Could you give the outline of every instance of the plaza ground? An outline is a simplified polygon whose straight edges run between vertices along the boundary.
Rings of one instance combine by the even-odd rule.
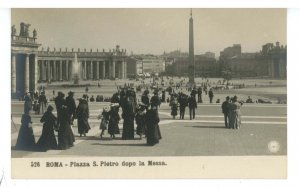
[[[244,104],[241,109],[242,113],[242,125],[240,130],[226,129],[224,126],[224,121],[220,103],[209,104],[209,100],[207,95],[203,94],[203,103],[198,105],[195,120],[189,120],[189,111],[186,107],[185,120],[180,120],[178,115],[174,121],[170,115],[170,108],[167,103],[163,103],[159,109],[160,123],[159,123],[163,138],[160,141],[160,143],[154,146],[147,146],[145,137],[141,141],[137,135],[135,135],[135,140],[122,140],[119,134],[115,140],[111,140],[107,132],[101,141],[99,136],[100,132],[99,127],[100,121],[96,118],[102,111],[103,106],[110,104],[105,102],[90,102],[90,121],[91,129],[86,137],[78,137],[77,130],[76,120],[73,127],[73,131],[76,139],[74,147],[67,150],[50,150],[46,152],[19,151],[13,149],[17,138],[23,107],[23,101],[12,100],[11,148],[11,154],[13,158],[28,157],[51,157],[64,156],[68,157],[93,156],[243,156],[247,155],[251,156],[276,155],[287,155],[287,104],[276,104],[278,98],[286,99],[286,80],[262,80],[258,79],[248,80],[241,80],[239,79],[230,81],[236,84],[245,84],[246,87],[241,89],[221,90],[215,91],[214,103],[219,98],[222,102],[227,95],[237,95],[239,99],[244,100],[249,96],[255,100],[261,98],[270,100],[273,104]],[[106,97],[111,97],[112,93],[117,92],[117,86],[131,83],[135,85],[139,84],[140,82],[129,80],[119,80],[115,81],[105,80],[99,81],[81,81],[81,84],[90,84],[88,94],[90,96],[102,95]],[[47,98],[53,97],[53,90],[58,91],[63,91],[66,95],[69,90],[75,91],[75,98],[80,98],[85,92],[85,87],[63,87],[59,86],[60,83],[54,83],[46,87],[46,92]],[[36,142],[41,135],[42,127],[40,121],[41,115],[31,114],[33,122],[33,126]],[[220,79],[210,79],[211,84],[215,83]],[[149,84],[152,79],[146,79],[144,83]],[[123,121],[121,119],[119,126],[122,132],[122,125]],[[137,92],[138,100],[143,92]],[[196,82],[201,83],[202,79],[196,79]],[[178,78],[174,78],[175,82],[181,80]],[[188,93],[184,87],[181,91]],[[99,82],[102,87],[97,87]],[[54,105],[51,100],[49,104]]]
[[[163,137],[158,145],[150,147],[146,145],[146,139],[139,140],[137,134],[134,140],[121,140],[121,135],[117,135],[117,139],[111,140],[106,132],[103,141],[99,137],[100,132],[99,127],[100,121],[96,119],[101,110],[101,103],[95,103],[90,105],[91,111],[91,117],[89,121],[92,128],[86,137],[78,137],[77,130],[76,122],[73,130],[76,136],[75,146],[67,150],[50,150],[46,152],[36,152],[12,150],[12,157],[43,157],[72,156],[232,156],[255,155],[287,155],[287,128],[286,105],[264,104],[245,104],[242,109],[243,116],[241,129],[237,130],[229,129],[224,128],[223,118],[219,105],[199,105],[197,111],[197,115],[195,120],[189,120],[187,108],[185,120],[171,119],[169,107],[167,104],[163,104],[160,109],[160,127]],[[33,125],[34,133],[37,141],[41,134],[42,126],[39,122],[41,115],[32,115],[34,124]],[[12,126],[12,135],[11,142],[13,147],[15,144],[20,124],[20,115],[14,115],[13,119],[17,127]],[[270,150],[269,145],[273,142],[278,143],[279,147],[276,151]],[[13,106],[22,106],[22,104],[15,103]],[[118,124],[122,130],[122,121]]]

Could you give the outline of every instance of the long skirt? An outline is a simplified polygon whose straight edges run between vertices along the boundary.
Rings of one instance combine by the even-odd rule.
[[[32,127],[22,126],[21,127],[18,135],[17,142],[15,148],[21,150],[35,150],[35,140]]]
[[[46,112],[47,108],[47,107],[46,103],[42,102],[39,104],[38,114],[44,114]]]
[[[171,110],[171,115],[173,116],[177,116],[178,112],[177,113],[178,109],[177,107],[172,107]]]
[[[48,127],[44,125],[43,127],[42,134],[37,143],[37,146],[38,150],[45,151],[49,150],[50,149],[57,149],[57,143],[54,132],[53,128],[49,127]]]
[[[110,135],[119,134],[120,134],[119,128],[118,125],[118,121],[110,120],[108,126],[108,132]]]
[[[123,140],[127,140],[134,139],[134,119],[129,118],[125,118],[124,120],[123,127],[122,138]]]
[[[89,130],[91,129],[88,122],[88,118],[78,118],[78,132],[79,134],[83,134],[88,133]]]
[[[229,128],[235,129],[239,129],[241,124],[241,119],[240,114],[238,110],[233,110],[235,111],[230,111],[228,115],[229,123]]]
[[[158,124],[148,124],[147,127],[146,138],[147,136],[147,144],[151,146],[155,145],[156,144],[160,142],[158,141],[162,138],[159,126]]]
[[[58,149],[67,149],[73,146],[75,141],[73,133],[71,129],[70,125],[63,125],[63,126],[61,125],[59,129],[58,136]]]

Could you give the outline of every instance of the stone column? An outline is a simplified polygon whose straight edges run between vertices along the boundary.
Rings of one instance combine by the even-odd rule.
[[[69,61],[66,61],[65,64],[65,80],[69,80],[69,68],[68,70],[69,66],[68,68],[69,64]]]
[[[39,60],[38,63],[38,78],[41,82],[42,79],[41,78],[42,73],[41,75],[41,60]]]
[[[27,91],[29,91],[29,54],[25,54],[26,58],[25,63],[25,74],[24,85],[24,89],[25,93]]]
[[[96,79],[99,80],[99,61],[97,61],[96,64]]]
[[[119,62],[118,63],[118,68],[119,70],[118,69],[119,75],[119,79],[122,79],[122,61],[121,61]]]
[[[69,69],[68,74],[68,80],[71,81],[72,79],[72,70],[73,62],[71,61],[69,61],[68,66],[68,71]],[[78,76],[79,76],[79,75],[78,74]]]
[[[128,62],[124,61],[124,79],[128,78],[127,77],[127,63]]]
[[[44,81],[45,79],[45,62],[43,59],[41,62],[41,81]]]
[[[123,72],[122,65],[123,67],[122,62],[121,60],[119,63],[119,76],[120,74],[119,78],[122,79],[123,79]]]
[[[62,74],[63,70],[62,61],[59,61],[60,66],[59,67],[59,80],[62,81]]]
[[[51,73],[50,69],[51,69],[50,65],[50,61],[48,59],[46,62],[47,69],[46,67],[47,71],[47,78],[46,78],[49,83],[51,80]]]
[[[106,70],[105,63],[107,62],[103,61],[102,64],[102,78],[105,79],[105,72],[106,74],[105,68]]]
[[[122,70],[122,79],[126,78],[125,77],[125,64],[124,59],[121,64]]]
[[[34,91],[37,91],[37,84],[39,76],[38,60],[38,57],[36,53],[34,56],[34,83],[33,87],[32,87]]]
[[[84,78],[86,81],[87,77],[87,61],[84,61]]]
[[[112,62],[112,78],[115,78],[115,64],[116,64],[114,59]]]
[[[81,61],[81,78],[84,79],[84,63],[85,62]]]
[[[112,75],[111,72],[112,72],[111,69],[111,64],[112,64],[109,60],[108,62],[108,78],[110,79]]]
[[[57,81],[57,74],[56,61],[53,61],[53,80],[56,81]]]
[[[90,67],[89,78],[91,80],[93,80],[93,61],[90,61],[90,65],[89,69]]]
[[[16,93],[16,54],[12,54],[11,71],[11,93]]]

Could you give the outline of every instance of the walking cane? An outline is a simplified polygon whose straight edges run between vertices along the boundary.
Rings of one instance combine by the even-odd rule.
[[[11,120],[16,130],[18,131],[18,130],[16,126],[16,125],[13,120],[12,115],[11,116]]]

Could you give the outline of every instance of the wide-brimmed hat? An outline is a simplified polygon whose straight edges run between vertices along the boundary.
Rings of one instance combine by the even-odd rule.
[[[110,108],[108,107],[110,106],[104,106],[103,109],[103,111],[108,112]]]

